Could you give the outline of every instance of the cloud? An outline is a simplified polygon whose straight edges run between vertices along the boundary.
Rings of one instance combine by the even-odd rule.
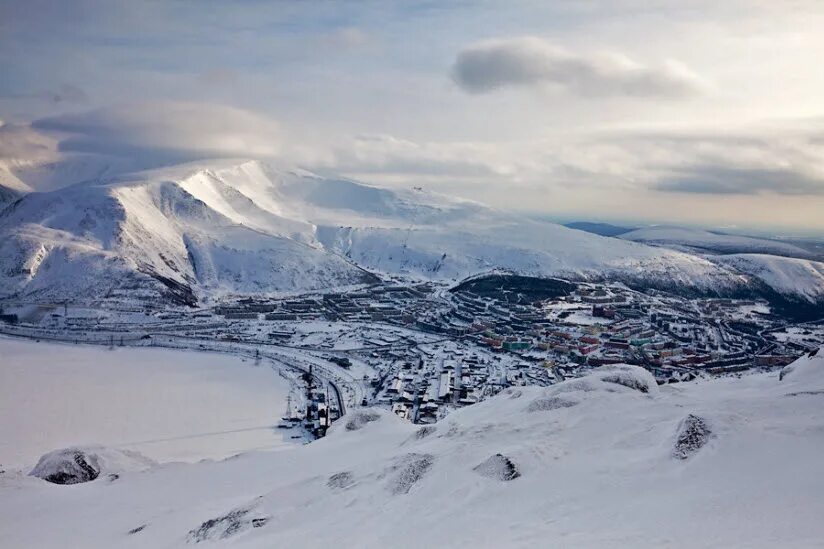
[[[474,143],[449,142],[445,143],[417,142],[382,134],[380,135],[360,135],[333,147],[332,156],[326,160],[328,165],[341,172],[381,176],[403,176],[413,178],[425,177],[445,179],[476,178],[507,174],[511,168],[497,156],[495,148]]]
[[[74,85],[68,84],[64,84],[55,90],[48,91],[44,95],[48,100],[54,103],[85,103],[89,100],[87,93],[82,89]]]
[[[357,178],[391,184],[395,183],[407,185],[428,184],[453,184],[459,182],[484,183],[499,182],[515,176],[516,168],[495,145],[470,142],[416,142],[385,134],[370,134],[341,139],[324,150],[315,148],[319,155],[305,163],[312,169],[333,172]]]
[[[788,169],[765,169],[741,167],[715,166],[702,166],[698,165],[671,176],[666,176],[656,183],[654,189],[662,191],[688,193],[729,195],[731,194],[750,195],[768,192],[783,195],[824,195],[824,177],[816,177]]]
[[[623,55],[611,53],[591,54],[574,53],[537,37],[520,37],[482,42],[469,46],[459,53],[452,69],[453,78],[462,89],[473,94],[487,93],[505,87],[527,87],[550,86],[584,97],[608,97],[613,96],[640,97],[683,98],[700,94],[708,87],[702,80],[683,65],[670,60],[656,67],[645,66]]]
[[[334,47],[351,48],[366,45],[370,40],[370,36],[363,30],[357,27],[343,27],[326,34],[323,38],[325,42],[328,46]]]
[[[824,146],[817,144],[815,129],[750,127],[726,134],[699,128],[689,131],[663,131],[648,133],[628,130],[511,142],[417,142],[388,135],[363,135],[335,144],[314,166],[363,178],[410,184],[420,181],[431,183],[493,185],[502,193],[519,188],[632,194],[687,193],[693,195],[747,195],[824,196]]]
[[[816,141],[816,129],[808,124],[787,123],[783,126],[747,127],[725,133],[716,130],[668,131],[649,133],[619,132],[577,146],[597,151],[596,156],[602,163],[617,166],[617,171],[640,188],[648,188],[654,191],[702,195],[758,195],[809,196],[824,195],[824,147]]]
[[[137,158],[145,160],[154,158],[162,162],[214,157],[271,157],[278,152],[281,139],[278,125],[270,118],[238,108],[206,103],[161,101],[123,104],[77,114],[69,114],[41,119],[32,124],[36,130],[56,132],[62,136],[59,147],[61,151],[91,153]]]
[[[197,82],[210,86],[221,86],[235,83],[239,77],[239,73],[234,69],[226,67],[215,67],[204,71],[197,75]]]
[[[31,162],[54,159],[57,155],[57,140],[34,130],[27,124],[4,124],[0,122],[0,160],[12,160],[26,162]]]

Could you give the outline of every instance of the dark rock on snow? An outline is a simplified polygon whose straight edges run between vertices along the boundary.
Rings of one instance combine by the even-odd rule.
[[[687,459],[699,451],[708,442],[712,435],[712,431],[705,419],[690,413],[681,423],[679,427],[677,437],[673,451],[673,457],[680,459]]]
[[[511,481],[521,476],[516,466],[508,457],[498,453],[490,457],[472,469],[483,477],[501,481]]]

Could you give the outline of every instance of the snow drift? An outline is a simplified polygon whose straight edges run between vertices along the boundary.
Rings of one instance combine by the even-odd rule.
[[[335,424],[326,438],[291,451],[250,453],[220,462],[159,465],[138,475],[126,475],[114,483],[87,482],[70,490],[11,475],[0,475],[0,536],[9,546],[176,547],[198,542],[241,547],[301,546],[416,547],[423,546],[529,547],[547,545],[586,547],[805,547],[816,546],[824,534],[820,517],[824,509],[824,467],[820,458],[824,447],[824,355],[800,359],[780,381],[777,372],[660,386],[650,385],[647,371],[624,365],[592,371],[592,375],[546,387],[511,388],[484,402],[456,411],[441,422],[421,429],[382,411],[360,410],[352,430],[345,418]],[[533,406],[556,398],[575,405]],[[30,511],[35,508],[50,520],[46,528]]]

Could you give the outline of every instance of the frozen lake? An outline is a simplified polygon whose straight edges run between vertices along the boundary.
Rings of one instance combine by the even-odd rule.
[[[74,445],[98,444],[136,450],[157,461],[196,461],[206,458],[219,459],[253,449],[286,449],[302,441],[289,439],[292,431],[277,430],[276,425],[285,408],[290,385],[265,362],[214,353],[144,348],[115,348],[34,342],[0,337],[0,468],[23,468],[33,466],[42,454],[54,449]]]

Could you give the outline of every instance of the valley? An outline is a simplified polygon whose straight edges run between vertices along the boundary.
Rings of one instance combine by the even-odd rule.
[[[158,347],[218,353],[266,363],[290,383],[290,406],[285,406],[280,427],[319,438],[350,409],[380,407],[414,424],[441,422],[453,410],[485,400],[512,386],[545,386],[586,375],[592,369],[609,364],[632,364],[645,368],[662,384],[755,371],[774,371],[824,344],[824,319],[801,323],[775,313],[766,300],[713,298],[691,299],[653,289],[641,292],[620,284],[577,283],[508,275],[480,276],[453,287],[434,283],[373,285],[349,291],[313,293],[279,299],[239,297],[205,308],[146,308],[139,304],[113,309],[110,304],[88,307],[65,304],[5,304],[0,333],[34,340],[96,345],[116,349],[124,347]]]

